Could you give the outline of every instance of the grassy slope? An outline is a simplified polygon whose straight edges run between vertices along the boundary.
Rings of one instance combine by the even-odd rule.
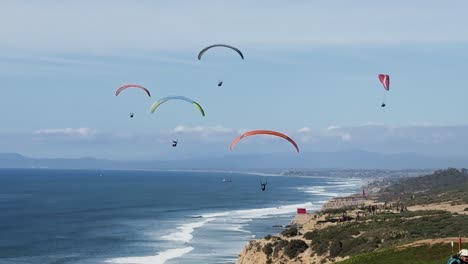
[[[468,215],[454,214],[442,211],[423,211],[409,212],[405,211],[400,213],[390,212],[382,212],[368,218],[364,221],[355,221],[332,226],[324,229],[306,233],[303,238],[312,242],[310,246],[320,255],[330,251],[330,257],[354,256],[349,260],[354,262],[341,262],[344,263],[446,263],[451,252],[449,245],[437,245],[430,249],[425,245],[396,252],[395,246],[422,239],[432,238],[453,237],[460,234],[464,237],[468,236]],[[467,170],[448,169],[429,175],[402,180],[400,183],[394,184],[382,190],[379,194],[379,200],[383,202],[400,202],[404,204],[421,204],[448,201],[467,202],[468,176]]]
[[[357,255],[344,261],[336,262],[338,264],[358,264],[362,263],[383,264],[399,264],[403,263],[408,264],[436,264],[447,263],[448,260],[451,254],[451,248],[449,244],[435,244],[431,246],[428,245],[412,247],[401,250],[390,249]],[[455,243],[454,248],[459,248]]]
[[[353,255],[404,244],[421,239],[448,237],[455,237],[459,234],[463,235],[468,234],[468,215],[451,215],[450,213],[442,211],[419,211],[420,212],[384,213],[371,217],[366,221],[345,223],[310,232],[304,234],[304,238],[312,241],[311,246],[313,250],[319,254],[323,254],[330,250],[331,257],[339,256],[341,257]]]

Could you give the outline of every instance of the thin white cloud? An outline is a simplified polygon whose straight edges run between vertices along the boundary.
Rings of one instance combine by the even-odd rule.
[[[127,62],[144,63],[159,63],[185,65],[195,65],[198,67],[207,67],[208,63],[201,64],[191,58],[180,58],[180,56],[172,55],[140,55],[136,53],[127,53],[123,54],[119,53],[110,53],[106,51],[96,52],[90,52],[86,53],[87,57],[76,57],[83,53],[39,53],[19,51],[13,51],[3,55],[0,50],[0,65],[5,65],[6,70],[12,68],[13,63],[21,67],[28,64],[52,67],[58,70],[64,70],[70,67],[78,67],[82,69],[88,69],[92,66],[101,68],[99,70],[107,69],[109,70],[118,66],[119,64],[118,60],[123,60]]]
[[[412,152],[423,152],[418,150],[435,148],[443,152],[447,153],[451,152],[445,148],[456,150],[460,152],[459,148],[468,147],[468,126],[462,125],[444,126],[429,124],[387,125],[374,123],[368,123],[355,126],[344,126],[340,127],[335,125],[320,129],[321,128],[314,129],[318,133],[297,133],[297,136],[307,136],[303,142],[326,146],[339,146],[339,142],[336,138],[354,148],[359,149],[378,151],[382,149]],[[314,141],[309,140],[313,137]]]
[[[101,61],[94,59],[72,58],[65,56],[53,55],[55,56],[39,56],[36,54],[32,54],[28,55],[24,54],[8,54],[6,55],[1,55],[0,57],[2,60],[20,62],[34,62],[42,64],[63,65],[89,66],[93,65],[104,66],[110,66],[114,65],[110,63],[104,63],[101,59]]]
[[[298,139],[302,142],[311,142],[317,139],[316,135],[314,135],[314,131],[311,128],[307,127],[301,127],[297,132],[299,135]]]
[[[93,136],[96,134],[96,131],[93,129],[83,127],[81,128],[55,128],[43,129],[37,130],[33,132],[33,135],[56,135],[61,136],[78,137],[85,138]]]
[[[331,125],[327,127],[327,130],[336,130],[341,128],[339,126]]]
[[[58,156],[68,156],[81,155],[105,157],[114,157],[114,156],[134,158],[136,156],[143,157],[147,156],[167,158],[168,150],[172,151],[171,143],[173,138],[178,138],[186,151],[180,155],[191,155],[193,148],[200,155],[208,154],[213,155],[226,153],[227,146],[237,135],[237,129],[222,126],[204,127],[178,126],[172,129],[143,134],[115,133],[98,133],[94,130],[89,128],[52,128],[36,130],[32,133],[22,134],[0,134],[0,144],[5,152],[16,152],[24,154],[32,153],[36,156],[46,157],[51,155]],[[440,156],[461,155],[468,157],[468,125],[438,126],[417,126],[407,125],[389,126],[385,125],[377,126],[343,126],[339,129],[330,130],[326,127],[304,127],[308,129],[298,129],[294,132],[284,132],[297,142],[302,152],[315,151],[337,151],[349,149],[353,149],[385,153],[415,153]],[[236,151],[257,153],[261,151],[272,152],[280,152],[285,150],[284,145],[280,143],[270,144],[273,140],[281,141],[274,137],[252,137],[242,142],[242,147]]]
[[[211,127],[201,126],[189,127],[181,125],[177,125],[173,130],[173,132],[178,133],[185,133],[198,134],[206,136],[211,135],[228,134],[234,132],[234,130],[233,129],[224,127],[219,125],[217,126]]]
[[[384,126],[384,124],[383,123],[373,122],[368,122],[360,124],[357,126],[362,127],[378,126]]]
[[[413,127],[441,127],[432,123],[424,122],[413,122],[408,125],[408,126]]]
[[[2,1],[0,21],[0,46],[12,48],[55,51],[60,50],[74,51],[145,50],[198,50],[208,44],[222,41],[248,48],[264,48],[287,49],[317,45],[337,45],[360,44],[381,45],[421,43],[459,43],[468,41],[468,34],[463,34],[468,18],[465,13],[468,8],[468,2],[461,0],[453,0],[448,4],[442,1],[408,1],[398,0],[386,2],[366,1],[352,2],[343,0],[339,1],[296,1],[292,2],[278,1],[184,1],[180,0],[168,1],[81,1],[65,2],[48,0],[36,1]]]
[[[351,140],[352,139],[352,135],[348,132],[345,131],[345,129],[339,126],[333,125],[331,125],[327,127],[328,128],[321,133],[326,137],[336,137],[340,138],[343,142],[347,142]]]
[[[298,131],[298,133],[308,133],[312,132],[312,129],[308,127],[303,127],[302,129],[301,127]]]
[[[334,131],[330,132],[330,130],[328,133],[325,133],[326,138],[327,137],[337,137],[341,139],[342,141],[346,142],[351,140],[352,139],[352,135],[350,133],[343,131]]]

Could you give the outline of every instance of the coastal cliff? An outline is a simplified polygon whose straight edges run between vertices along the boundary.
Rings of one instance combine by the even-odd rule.
[[[455,237],[468,237],[468,192],[468,175],[467,170],[448,169],[434,172],[430,175],[408,178],[381,188],[376,192],[363,196],[359,194],[346,197],[335,198],[323,205],[321,210],[314,213],[296,215],[292,222],[279,234],[266,236],[265,238],[251,241],[245,246],[238,258],[237,264],[277,263],[288,264],[311,263],[380,263],[381,259],[386,259],[387,263],[412,263],[410,259],[426,260],[430,263],[444,263],[450,254],[448,244],[457,245]]]
[[[244,248],[238,258],[237,264],[253,264],[264,263],[268,264],[279,263],[288,264],[311,263],[332,263],[346,258],[340,257],[330,257],[329,254],[319,254],[312,249],[310,240],[304,237],[305,233],[315,230],[319,230],[335,224],[334,221],[329,219],[328,215],[317,213],[308,213],[306,214],[299,214],[295,216],[290,225],[279,234],[275,236],[268,236],[262,239],[254,240],[250,241]],[[344,198],[335,198],[328,202],[323,206],[321,211],[339,206],[360,205],[366,203],[362,199],[352,196]]]

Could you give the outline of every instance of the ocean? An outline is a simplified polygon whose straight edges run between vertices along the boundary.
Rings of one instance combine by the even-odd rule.
[[[143,264],[235,263],[240,252],[250,240],[282,232],[282,226],[288,225],[300,206],[310,211],[318,210],[324,202],[333,197],[358,193],[363,181],[359,179],[346,178],[283,176],[251,173],[202,171],[105,171],[83,170],[17,169],[0,169],[0,264],[27,264],[31,263],[78,264],[114,263]],[[260,181],[267,182],[266,192],[260,190]]]

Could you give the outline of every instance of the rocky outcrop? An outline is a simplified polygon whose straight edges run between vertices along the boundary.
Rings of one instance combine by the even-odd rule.
[[[307,241],[302,239],[290,239],[278,236],[252,241],[246,246],[240,255],[237,262],[239,264],[255,264],[264,263],[268,264],[279,263],[288,264],[311,263],[316,263],[311,261],[313,253],[310,248]]]
[[[332,263],[327,254],[321,256],[317,254],[311,249],[310,245],[312,241],[305,239],[302,235],[307,231],[323,228],[330,224],[324,223],[320,223],[320,221],[326,222],[324,216],[319,216],[315,214],[304,214],[296,216],[291,225],[284,229],[282,233],[276,236],[268,236],[262,239],[252,240],[245,246],[238,259],[236,264],[257,264],[261,263],[272,264],[280,263],[285,264],[314,263]]]
[[[329,263],[333,263],[344,258],[330,258],[329,253],[320,255],[313,251],[311,247],[312,241],[304,238],[303,235],[307,232],[328,227],[342,221],[341,218],[331,219],[324,214],[319,213],[297,214],[291,224],[285,228],[281,234],[274,236],[268,236],[262,239],[254,240],[250,241],[244,248],[238,258],[237,264],[256,264],[260,263],[273,264],[279,263],[286,264],[313,263],[319,263],[324,264]],[[361,198],[351,197],[346,198],[335,198],[325,204],[322,210],[356,207],[361,204],[371,202],[365,201]],[[355,214],[359,215],[357,210]]]

